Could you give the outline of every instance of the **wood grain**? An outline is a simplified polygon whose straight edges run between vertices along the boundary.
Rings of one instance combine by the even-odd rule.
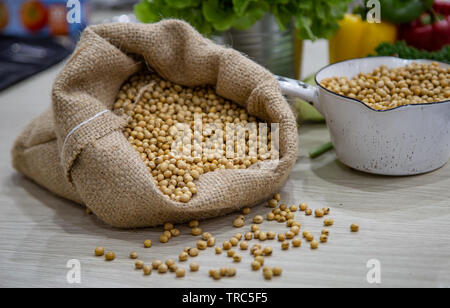
[[[59,66],[8,90],[0,94],[1,113],[0,118],[0,261],[0,287],[250,287],[450,287],[450,243],[448,236],[450,229],[450,165],[427,175],[399,178],[368,175],[350,169],[341,164],[332,152],[312,161],[307,156],[307,152],[330,139],[325,125],[307,125],[300,128],[301,139],[298,160],[287,183],[281,192],[283,203],[298,204],[303,201],[308,202],[312,208],[329,206],[336,224],[331,229],[330,241],[313,252],[304,241],[302,248],[291,248],[287,251],[281,251],[279,241],[267,241],[262,244],[274,247],[274,255],[266,259],[267,264],[281,266],[284,270],[283,276],[266,282],[262,277],[262,273],[250,271],[251,258],[248,252],[242,252],[243,262],[236,264],[224,254],[216,256],[212,248],[202,253],[195,260],[201,267],[198,273],[188,273],[185,278],[176,279],[172,273],[163,275],[153,273],[148,278],[133,269],[133,261],[127,258],[130,251],[137,250],[143,261],[150,262],[155,259],[176,258],[185,246],[194,246],[197,238],[190,236],[187,226],[181,226],[182,235],[164,244],[157,242],[162,228],[127,231],[112,229],[86,213],[77,205],[54,196],[17,173],[11,167],[10,152],[15,136],[37,114],[48,107],[51,82],[61,67]],[[253,215],[268,213],[268,208],[262,205],[253,208],[244,228],[236,229],[231,226],[235,214],[202,222],[201,228],[214,234],[220,244],[237,232],[246,232],[250,226],[250,219]],[[81,261],[82,284],[77,285],[68,284],[66,262],[72,258]],[[238,269],[237,277],[213,281],[208,276],[208,269],[234,265]],[[367,283],[367,261],[375,258],[381,262],[381,285]],[[302,229],[308,229],[318,236],[322,228],[322,220],[305,216],[298,212],[295,218],[302,222]],[[118,259],[110,264],[93,256],[93,251],[98,244],[116,252]],[[286,232],[286,226],[274,222],[264,222],[261,229]],[[349,227],[352,222],[361,225],[360,233],[350,233]],[[153,239],[154,245],[149,249],[143,249],[144,239]]]

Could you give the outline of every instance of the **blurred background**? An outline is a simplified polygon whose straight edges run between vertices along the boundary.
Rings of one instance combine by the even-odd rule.
[[[80,33],[89,25],[107,22],[119,21],[119,16],[133,13],[133,5],[139,1],[133,0],[0,0],[0,91],[5,89],[54,65],[68,58],[73,51],[79,38]]]
[[[320,68],[330,63],[353,58],[375,55],[391,55],[406,58],[429,58],[449,63],[450,25],[450,0],[381,0],[377,1],[325,0],[114,0],[0,0],[0,90],[5,89],[66,59],[72,53],[80,34],[86,26],[102,23],[117,22],[136,22],[149,23],[172,17],[186,20],[203,34],[220,44],[230,46],[244,53],[276,74],[313,82],[312,75]]]

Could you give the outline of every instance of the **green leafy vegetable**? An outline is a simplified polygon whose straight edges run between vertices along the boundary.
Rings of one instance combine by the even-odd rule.
[[[241,16],[239,16],[234,20],[233,27],[238,30],[245,30],[251,27],[254,23],[262,18],[267,12],[269,8],[267,4],[263,2],[259,3],[255,2],[256,3],[251,3],[246,9],[245,13]]]
[[[349,1],[335,0],[316,0],[314,1],[300,1],[300,8],[296,16],[296,28],[298,29],[300,37],[314,40],[318,38],[330,38],[339,27],[337,21],[343,18],[343,16],[348,6]]]
[[[137,19],[141,21],[141,22],[148,23],[154,22],[154,21],[159,19],[156,8],[152,5],[154,4],[147,1],[142,1],[136,5],[134,9]]]
[[[212,0],[205,0],[202,7],[203,11],[203,16],[204,14],[206,20],[211,23],[214,28],[219,31],[224,31],[232,27],[234,20],[236,16],[233,8],[231,0],[226,1]]]
[[[273,14],[281,30],[285,30],[291,24],[295,25],[299,39],[308,39],[329,38],[338,28],[338,20],[342,19],[351,0],[143,0],[135,6],[135,14],[141,22],[149,23],[158,21],[165,18],[176,18],[183,19],[190,23],[200,32],[208,36],[214,31],[224,31],[233,27],[239,30],[244,30],[249,28],[267,13]]]
[[[386,43],[381,44],[376,48],[377,56],[396,56],[401,58],[410,59],[427,59],[450,63],[450,45],[445,46],[440,51],[429,52],[424,50],[420,50],[413,47],[409,46],[403,41],[399,41],[394,44]]]
[[[257,2],[257,0],[234,0],[232,1],[234,10],[237,15],[240,16],[244,15],[245,12],[249,5],[253,2]]]
[[[181,9],[189,7],[195,7],[199,5],[202,1],[203,0],[165,0],[166,3],[170,6],[177,9]]]
[[[184,3],[185,0],[143,0],[135,6],[134,11],[138,20],[145,23],[153,23],[165,18],[174,18],[183,19],[189,23],[200,32],[208,36],[212,31],[212,26],[205,18],[202,12],[197,7],[197,5],[201,5],[203,1],[201,0],[188,0]],[[182,1],[184,4],[184,8],[180,8],[182,5]]]

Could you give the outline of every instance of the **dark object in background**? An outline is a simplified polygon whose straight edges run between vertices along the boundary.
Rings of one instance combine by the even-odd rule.
[[[54,38],[16,38],[4,36],[0,36],[0,91],[16,83],[42,71],[62,61],[72,53],[74,47],[73,43],[64,45]]]

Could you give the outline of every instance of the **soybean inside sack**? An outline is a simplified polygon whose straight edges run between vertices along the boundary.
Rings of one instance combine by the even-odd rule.
[[[271,73],[233,49],[222,47],[203,37],[188,24],[177,20],[166,20],[153,24],[112,24],[93,26],[85,30],[74,53],[54,82],[51,108],[32,121],[17,139],[12,151],[13,165],[18,171],[55,194],[87,206],[103,221],[115,227],[128,228],[156,226],[168,222],[181,223],[193,219],[204,219],[221,215],[263,202],[269,198],[284,184],[295,162],[297,154],[297,128],[294,115],[282,95],[278,84]],[[196,183],[199,192],[187,203],[175,202],[162,194],[138,153],[129,143],[122,132],[127,119],[112,112],[113,104],[121,85],[132,75],[141,70],[144,65],[169,81],[186,86],[213,85],[217,94],[246,108],[250,114],[271,123],[279,123],[279,145],[280,159],[275,167],[265,168],[265,162],[260,162],[247,169],[234,169],[211,172],[202,175]]]

